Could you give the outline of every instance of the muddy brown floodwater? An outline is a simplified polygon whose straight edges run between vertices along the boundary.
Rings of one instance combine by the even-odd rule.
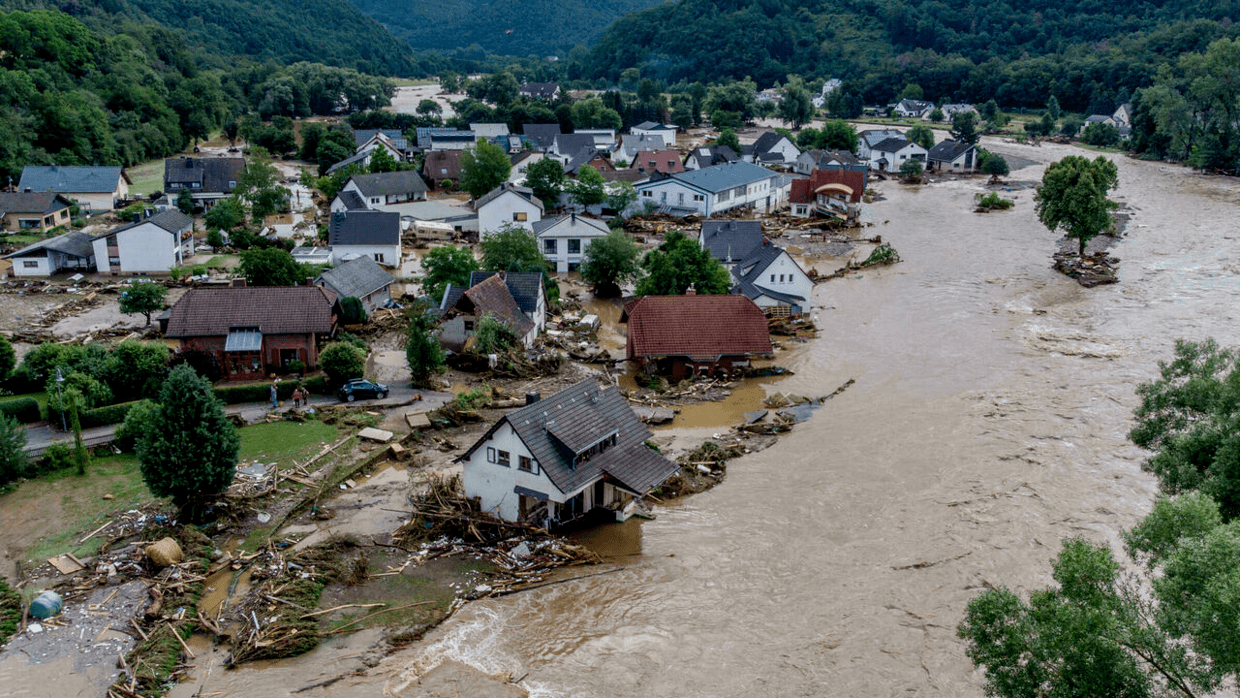
[[[1049,269],[1056,238],[1036,222],[1030,191],[1012,192],[1018,206],[1003,214],[971,213],[980,179],[909,188],[886,182],[876,218],[891,223],[874,229],[899,250],[904,263],[820,285],[815,291],[820,337],[790,358],[796,374],[779,382],[779,391],[809,395],[828,392],[852,377],[857,383],[768,450],[731,462],[723,485],[672,506],[656,507],[657,519],[592,532],[616,572],[467,606],[421,643],[387,659],[364,677],[347,679],[330,688],[333,695],[418,695],[418,678],[476,670],[470,695],[485,695],[480,672],[511,677],[537,696],[982,696],[981,681],[953,633],[968,601],[988,586],[1006,585],[1023,592],[1049,584],[1049,564],[1064,537],[1079,535],[1111,543],[1151,507],[1155,484],[1140,469],[1141,453],[1126,442],[1138,382],[1149,379],[1180,337],[1240,344],[1236,181],[1197,176],[1181,168],[1112,156],[1120,166],[1119,198],[1134,209],[1128,237],[1113,249],[1122,261],[1120,284],[1087,290]],[[987,146],[1038,160],[1012,177],[1039,180],[1046,162],[1080,151],[1064,145],[1025,148],[994,142]],[[287,672],[246,674],[247,695],[287,695]],[[312,657],[287,667],[307,678],[320,675]]]

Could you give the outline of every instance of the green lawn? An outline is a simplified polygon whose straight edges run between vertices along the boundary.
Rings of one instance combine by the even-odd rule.
[[[204,265],[209,269],[227,269],[237,265],[240,259],[239,255],[218,255],[209,259]]]
[[[70,468],[23,483],[16,491],[0,499],[0,507],[8,499],[53,498],[58,501],[61,512],[60,519],[46,522],[57,531],[39,539],[24,557],[28,559],[41,560],[63,552],[71,552],[80,557],[96,553],[104,539],[95,536],[84,543],[78,543],[88,533],[96,529],[116,514],[135,509],[154,500],[142,479],[137,458],[129,453],[92,459],[85,477],[78,477]],[[114,496],[110,501],[102,498],[106,493]]]
[[[131,196],[141,195],[146,196],[152,193],[163,189],[164,159],[157,159],[127,168],[126,173],[132,183],[129,189]]]
[[[293,467],[294,462],[301,463],[317,453],[325,446],[339,439],[339,431],[336,427],[316,421],[299,422],[283,421],[282,422],[266,423],[245,427],[240,430],[241,442],[239,457],[242,462],[260,461],[266,463],[276,462],[280,468]]]

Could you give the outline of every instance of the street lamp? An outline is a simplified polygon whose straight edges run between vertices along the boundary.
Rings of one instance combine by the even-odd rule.
[[[62,385],[65,380],[62,374],[60,366],[56,368],[56,380],[59,405],[62,418],[62,431],[67,432],[67,426],[65,420]]]

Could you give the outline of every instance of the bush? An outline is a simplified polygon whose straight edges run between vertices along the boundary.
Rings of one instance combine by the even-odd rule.
[[[290,372],[298,374],[303,374],[306,368],[305,363],[299,360],[293,360],[289,362],[287,367]]]
[[[343,324],[352,325],[363,324],[366,320],[366,313],[361,301],[359,298],[348,296],[340,300]]]
[[[337,334],[336,339],[337,342],[342,342],[353,346],[363,352],[368,352],[369,349],[364,339],[350,333],[343,331]]]
[[[301,386],[306,390],[314,394],[331,395],[333,391],[326,378],[322,376],[318,376],[304,380]]]
[[[49,446],[40,459],[30,461],[25,469],[24,477],[31,478],[71,468],[76,467],[73,450],[69,443],[59,442]]]
[[[158,411],[158,406],[153,400],[143,400],[130,405],[126,413],[124,421],[115,430],[112,445],[126,452],[133,452],[136,440],[149,422],[145,421],[151,413]],[[128,419],[130,414],[134,415],[134,419]]]
[[[28,458],[25,450],[26,442],[26,432],[15,420],[7,416],[0,416],[0,484],[16,479],[22,475],[27,468]]]
[[[88,428],[118,424],[123,422],[131,409],[141,401],[121,403],[84,411],[80,413],[80,421],[82,428]]]
[[[987,211],[996,209],[1005,210],[1014,206],[1014,201],[1002,198],[996,192],[990,192],[984,196],[978,195],[978,211]]]
[[[364,373],[366,357],[365,353],[353,345],[341,342],[335,342],[327,346],[320,354],[320,365],[332,384],[339,385],[352,378],[361,377]]]
[[[261,383],[240,386],[213,388],[213,394],[227,405],[244,403],[265,402],[270,401],[270,383]],[[280,399],[289,399],[295,387],[295,383],[288,381],[283,381],[277,384],[277,394]]]
[[[191,348],[182,348],[172,355],[168,362],[169,371],[182,363],[187,363],[200,375],[212,383],[219,381],[223,376],[223,369],[215,353]]]
[[[28,423],[40,421],[43,417],[37,401],[33,398],[29,397],[23,397],[15,400],[8,401],[0,404],[0,414],[16,419],[19,423]]]

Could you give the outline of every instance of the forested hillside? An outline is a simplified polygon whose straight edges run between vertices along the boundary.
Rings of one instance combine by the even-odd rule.
[[[1186,52],[1203,52],[1212,40],[1240,35],[1237,4],[1201,0],[1168,0],[1162,3],[1104,0],[1076,3],[1042,0],[1018,3],[999,0],[682,0],[629,15],[613,24],[587,56],[573,54],[567,67],[569,77],[616,80],[624,69],[637,66],[643,76],[675,83],[681,80],[706,82],[750,76],[761,86],[784,80],[789,73],[811,78],[842,77],[870,103],[889,101],[909,82],[921,85],[927,99],[981,101],[994,98],[1006,106],[1042,106],[1053,93],[1067,110],[1097,112],[1127,98],[1137,88],[1151,84],[1160,65]]]
[[[462,50],[462,55],[479,60],[486,54],[517,56],[554,54],[559,50],[593,43],[612,22],[631,12],[653,6],[663,0],[447,0],[351,0],[359,8],[417,49]]]
[[[351,69],[304,62],[285,67],[270,61],[259,64],[234,56],[221,56],[187,42],[179,32],[151,23],[125,22],[118,33],[90,27],[63,12],[41,11],[0,13],[0,140],[0,184],[17,179],[26,164],[90,165],[99,164],[129,165],[181,151],[194,139],[203,139],[222,129],[235,127],[240,116],[254,110],[264,117],[331,113],[340,108],[375,108],[387,104],[393,87],[386,79],[359,74]],[[228,70],[210,67],[220,63],[229,64]]]
[[[232,66],[239,55],[257,61],[271,59],[283,64],[306,61],[353,68],[365,73],[380,75],[421,75],[428,69],[418,63],[411,50],[345,0],[0,0],[0,11],[46,9],[62,11],[101,33],[131,33],[139,26],[161,25],[181,35],[184,48],[193,53],[196,61],[217,67]]]

